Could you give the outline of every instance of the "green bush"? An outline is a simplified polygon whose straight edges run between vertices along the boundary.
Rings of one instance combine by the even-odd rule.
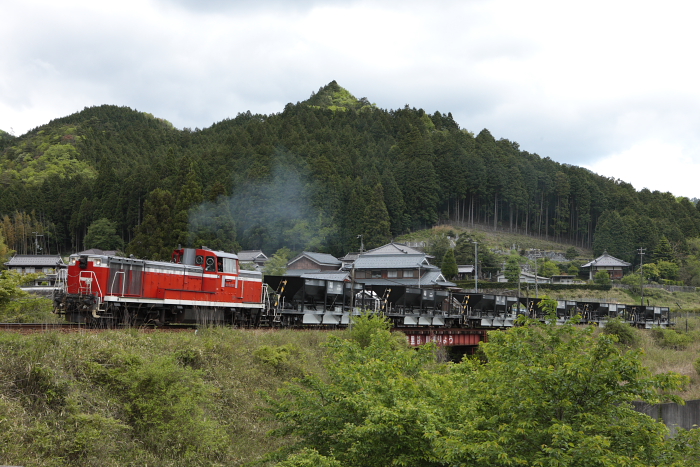
[[[651,334],[654,341],[659,347],[677,350],[682,350],[688,347],[693,342],[693,338],[691,335],[671,329],[653,328]]]
[[[300,375],[319,372],[326,349],[320,345],[333,333],[288,331],[258,332],[213,328],[193,333],[150,333],[134,329],[96,333],[49,333],[29,335],[0,331],[0,464],[46,467],[197,466],[233,466],[255,461],[268,452],[292,441],[286,439],[272,440],[265,434],[275,427],[260,405],[258,390],[275,391],[282,383]],[[267,345],[283,363],[280,371],[270,371],[270,366],[253,356],[253,350]]]
[[[263,345],[254,351],[253,354],[262,363],[276,367],[287,364],[290,356],[294,350],[293,346],[288,345],[278,346],[273,346]]]
[[[605,286],[609,286],[611,283],[610,275],[605,271],[598,271],[595,275],[593,280],[595,284]]]
[[[392,325],[390,320],[383,315],[379,315],[365,311],[362,315],[354,317],[353,316],[352,325],[348,332],[350,339],[358,343],[363,348],[367,347],[371,342],[372,335],[381,330],[388,331],[391,329]]]
[[[120,450],[124,448],[124,439],[129,436],[131,430],[129,426],[115,419],[97,414],[79,414],[70,415],[63,426],[66,439],[60,452],[71,465],[88,464],[99,465],[107,459],[118,454]]]
[[[158,456],[165,456],[182,459],[186,465],[205,460],[216,460],[221,458],[226,449],[224,435],[214,419],[206,416],[205,409],[210,403],[213,387],[205,383],[201,371],[180,367],[170,358],[162,357],[138,367],[132,368],[128,375],[132,382],[126,395],[127,401],[126,406],[130,421],[136,435],[148,449]]]
[[[203,353],[201,349],[191,348],[186,348],[176,351],[175,356],[177,361],[180,365],[196,369],[201,368],[204,364],[204,358]]]
[[[635,345],[638,341],[638,337],[634,328],[619,318],[614,318],[607,321],[602,331],[605,334],[617,336],[619,343],[630,346]]]
[[[299,357],[299,350],[292,343],[279,346],[273,346],[265,345],[261,346],[253,352],[254,357],[261,363],[274,369],[276,374],[290,373],[297,373],[301,371],[300,366],[298,361]]]

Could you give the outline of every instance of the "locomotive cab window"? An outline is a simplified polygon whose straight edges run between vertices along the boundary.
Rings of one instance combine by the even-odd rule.
[[[236,261],[235,259],[229,258],[220,258],[219,261],[223,261],[222,265],[223,269],[222,268],[221,272],[228,273],[235,273],[237,272]]]

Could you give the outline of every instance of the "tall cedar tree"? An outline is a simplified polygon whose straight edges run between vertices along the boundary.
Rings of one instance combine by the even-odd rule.
[[[459,273],[457,263],[455,259],[454,252],[453,248],[449,248],[443,257],[441,267],[441,271],[446,280],[450,280],[454,279]]]

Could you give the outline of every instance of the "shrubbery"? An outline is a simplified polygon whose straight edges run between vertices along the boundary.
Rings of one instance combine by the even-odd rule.
[[[665,399],[668,391],[678,390],[688,379],[673,373],[653,375],[639,363],[640,351],[622,351],[608,335],[595,335],[593,327],[555,324],[556,301],[545,300],[543,310],[552,312],[550,325],[521,318],[516,328],[489,333],[489,343],[481,343],[482,359],[467,358],[457,364],[439,364],[431,345],[415,350],[398,344],[380,319],[359,318],[356,326],[363,330],[362,344],[351,335],[349,339],[330,338],[327,378],[310,375],[284,388],[276,398],[268,397],[270,412],[282,424],[276,435],[292,435],[298,442],[290,452],[288,448],[278,453],[282,466],[336,465],[365,467],[395,465],[447,466],[460,465],[512,466],[517,465],[687,465],[700,446],[700,432],[680,432],[680,444],[668,439],[666,426],[634,410],[630,402],[640,400],[655,404]]]
[[[680,332],[676,330],[672,329],[652,328],[651,333],[653,340],[659,347],[677,350],[682,350],[688,347],[694,340],[693,336],[687,333]]]
[[[72,334],[49,333],[26,336],[0,332],[0,465],[67,466],[210,466],[237,465],[257,459],[265,452],[285,442],[267,439],[264,434],[274,427],[260,408],[259,390],[274,390],[283,381],[307,372],[318,372],[315,361],[322,360],[318,344],[329,335],[324,333],[254,333],[229,329],[213,329],[190,333],[146,333],[135,330]],[[269,371],[278,364],[282,370]]]
[[[638,342],[638,337],[634,328],[627,323],[620,319],[615,318],[607,321],[602,332],[605,334],[616,336],[621,344],[633,346]]]

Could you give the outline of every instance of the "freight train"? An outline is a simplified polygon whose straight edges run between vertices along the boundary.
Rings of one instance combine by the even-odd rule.
[[[398,329],[492,329],[513,326],[519,314],[544,320],[540,298],[473,293],[457,290],[414,287],[388,281],[378,285],[375,281],[350,280],[342,272],[301,276],[264,276],[259,272],[240,269],[236,254],[202,248],[182,248],[174,250],[170,263],[104,255],[72,255],[69,261],[65,286],[54,294],[54,311],[65,316],[66,321],[100,327],[153,325],[157,326],[194,325],[230,325],[240,327],[346,327],[353,316],[364,310],[385,314]],[[629,305],[588,301],[559,300],[556,321],[563,323],[579,314],[583,323],[604,324],[608,319],[619,318],[634,326],[644,328],[672,326],[669,307]]]

